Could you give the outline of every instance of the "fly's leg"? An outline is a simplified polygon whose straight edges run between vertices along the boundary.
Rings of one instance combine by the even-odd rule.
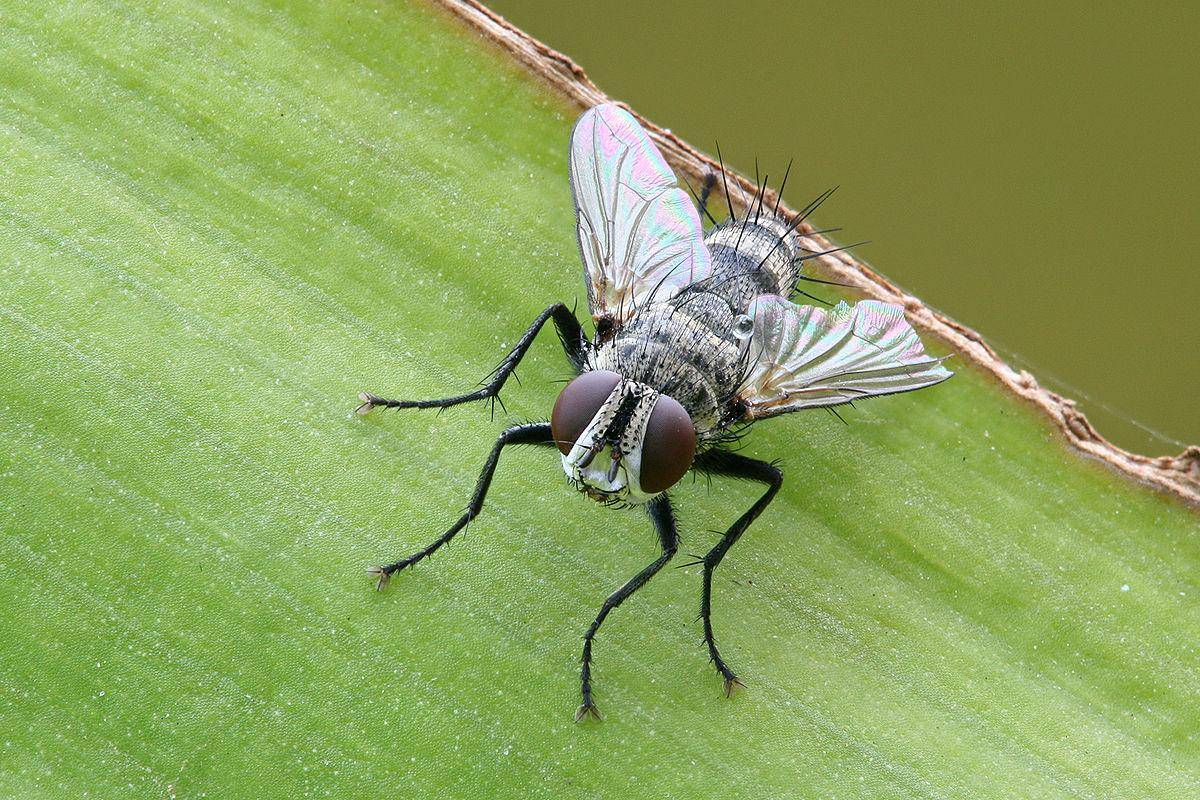
[[[498,401],[498,394],[507,379],[514,371],[547,320],[553,318],[567,356],[577,370],[582,368],[586,338],[578,321],[570,309],[560,302],[545,309],[528,328],[512,350],[492,373],[485,378],[485,383],[476,391],[441,399],[412,401],[388,399],[366,392],[360,394],[361,405],[357,409],[358,413],[364,415],[376,407],[389,408],[445,408],[477,400],[493,399]]]
[[[717,174],[709,170],[705,175],[699,198],[699,211],[701,216],[709,215],[707,208],[711,193],[717,182]]]
[[[482,469],[473,494],[467,509],[454,525],[433,542],[418,552],[387,565],[370,568],[369,573],[376,577],[376,590],[382,590],[393,574],[426,558],[448,542],[474,519],[481,511],[503,448],[508,445],[525,444],[553,445],[550,423],[531,423],[513,426],[505,430],[496,441]]]
[[[693,468],[700,472],[756,481],[768,485],[767,490],[726,532],[720,541],[701,559],[692,563],[704,565],[700,616],[703,622],[704,638],[713,664],[724,680],[723,690],[726,696],[731,696],[735,688],[743,685],[721,656],[714,639],[711,621],[711,594],[713,573],[728,551],[738,540],[749,526],[771,502],[782,485],[783,477],[781,471],[773,464],[726,451],[714,450],[702,454],[696,458]]]
[[[599,628],[609,613],[644,585],[667,564],[677,550],[678,540],[675,517],[668,497],[663,493],[648,503],[648,512],[658,534],[663,552],[657,559],[637,574],[605,600],[596,618],[585,634],[582,658],[581,681],[582,702],[575,715],[576,723],[589,715],[596,719],[602,718],[592,698],[591,681],[591,657],[593,641]]]

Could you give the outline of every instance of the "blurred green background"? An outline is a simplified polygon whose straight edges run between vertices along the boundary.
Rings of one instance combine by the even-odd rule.
[[[1182,444],[1200,442],[1196,389],[1200,384],[1200,272],[1194,255],[1200,242],[1200,161],[1197,157],[1200,5],[880,4],[678,1],[643,4],[595,2],[565,6],[551,0],[496,0],[488,5],[528,32],[577,60],[600,87],[710,153],[716,140],[734,166],[753,175],[755,157],[776,182],[791,155],[797,159],[784,196],[796,207],[832,185],[842,187],[817,217],[821,225],[844,225],[841,241],[871,240],[857,254],[927,302],[978,330],[1014,364],[1031,369],[1043,383],[1076,399],[1104,434],[1122,446],[1150,454],[1175,453]]]

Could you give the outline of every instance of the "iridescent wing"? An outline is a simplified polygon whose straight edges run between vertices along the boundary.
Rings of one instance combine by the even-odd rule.
[[[596,322],[606,318],[619,327],[648,302],[668,299],[690,284],[711,275],[711,262],[697,211],[648,135],[628,112],[611,103],[590,108],[578,121],[571,136],[570,177],[577,213],[577,230],[591,313]]]
[[[808,407],[830,406],[863,398],[914,390],[939,383],[952,375],[937,358],[929,356],[899,306],[877,301],[862,301],[853,306],[843,302],[827,312],[817,307],[796,305],[779,296],[767,295],[757,298],[748,312],[753,321],[749,355],[750,370],[739,396],[746,403],[750,419],[758,419]]]

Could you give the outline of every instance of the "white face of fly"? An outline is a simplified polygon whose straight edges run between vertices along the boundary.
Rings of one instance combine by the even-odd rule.
[[[583,491],[598,501],[637,504],[646,502],[656,494],[643,491],[640,479],[646,428],[660,394],[648,386],[629,380],[621,380],[614,388],[571,447],[562,457],[563,468],[568,477]]]

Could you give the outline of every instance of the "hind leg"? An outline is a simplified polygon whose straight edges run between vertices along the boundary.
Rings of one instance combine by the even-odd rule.
[[[712,219],[707,207],[712,191],[715,186],[717,181],[717,177],[716,173],[710,171],[705,175],[698,200],[700,213]]]

